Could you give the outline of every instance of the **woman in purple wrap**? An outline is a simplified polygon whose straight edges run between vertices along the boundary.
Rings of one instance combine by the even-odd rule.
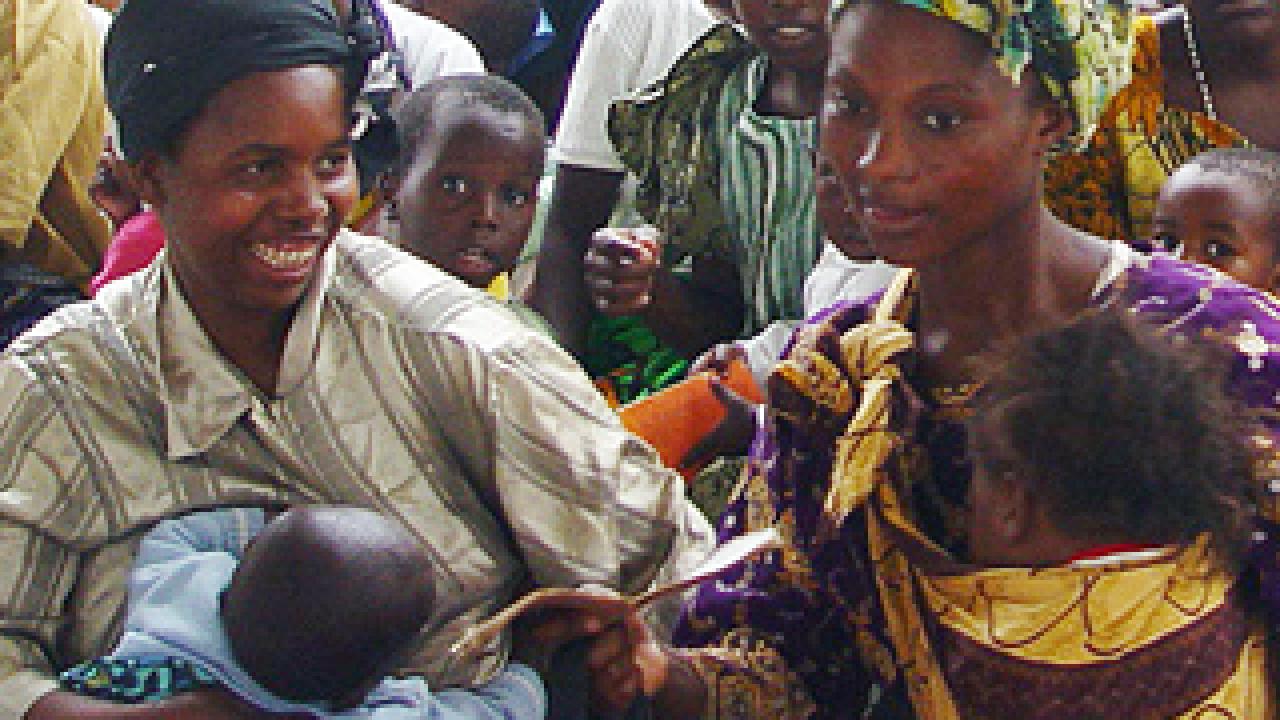
[[[1053,151],[1088,135],[1106,98],[1125,83],[1133,28],[1126,8],[1103,0],[1038,0],[1010,4],[945,0],[862,0],[842,10],[836,21],[821,123],[821,151],[834,167],[854,215],[879,256],[909,271],[871,299],[830,307],[799,328],[769,384],[770,406],[758,429],[745,479],[720,522],[720,542],[772,524],[788,543],[699,588],[672,648],[655,643],[633,619],[599,633],[591,659],[597,696],[604,706],[623,706],[640,692],[650,696],[660,717],[770,718],[1183,717],[1272,717],[1259,615],[1242,612],[1243,589],[1261,587],[1263,599],[1276,606],[1274,497],[1260,497],[1250,566],[1225,568],[1205,556],[1202,544],[1169,547],[1138,559],[1026,568],[974,567],[966,547],[970,479],[965,422],[994,352],[1021,335],[1060,325],[1103,304],[1124,307],[1172,335],[1221,346],[1230,356],[1229,391],[1263,418],[1259,443],[1269,455],[1280,426],[1280,304],[1210,269],[1162,256],[1148,256],[1073,229],[1056,219],[1041,203],[1043,163]]]

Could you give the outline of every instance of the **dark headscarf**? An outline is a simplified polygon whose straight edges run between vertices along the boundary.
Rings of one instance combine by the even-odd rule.
[[[314,64],[336,66],[343,70],[349,95],[354,98],[363,80],[370,57],[380,49],[365,33],[344,33],[327,0],[129,0],[116,16],[106,40],[105,64],[108,104],[118,123],[121,150],[131,160],[147,150],[169,150],[182,130],[215,93],[230,82],[246,74]]]

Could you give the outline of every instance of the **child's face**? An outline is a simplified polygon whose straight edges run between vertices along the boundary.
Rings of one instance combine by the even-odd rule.
[[[830,47],[830,33],[827,19],[830,0],[731,0],[734,15],[746,30],[753,43],[767,54],[772,62],[779,66],[796,69],[809,69],[819,72],[824,71]]]
[[[399,239],[404,248],[477,288],[486,288],[497,274],[512,270],[526,242],[534,216],[537,187],[543,168],[545,139],[540,130],[519,113],[501,112],[477,105],[461,106],[456,103],[439,108],[434,120],[398,187]]]
[[[1150,242],[1156,247],[1181,253],[1188,260],[1212,266],[1248,285],[1270,291],[1276,290],[1276,267],[1274,214],[1267,197],[1249,180],[1187,164],[1172,175],[1162,189],[1153,217]]]

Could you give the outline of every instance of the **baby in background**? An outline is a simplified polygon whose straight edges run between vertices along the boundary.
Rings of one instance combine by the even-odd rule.
[[[322,717],[382,720],[539,720],[546,712],[545,692],[535,671],[514,663],[488,685],[476,689],[430,692],[422,678],[388,678],[430,619],[436,591],[431,559],[421,543],[397,522],[371,511],[348,507],[305,506],[289,510],[269,522],[261,508],[232,508],[196,513],[159,523],[141,542],[129,586],[130,598],[124,633],[115,651],[105,658],[79,666],[64,674],[64,685],[74,691],[120,702],[155,702],[187,690],[221,686],[261,711]]]
[[[1212,266],[1245,284],[1274,293],[1280,288],[1280,155],[1264,149],[1214,149],[1198,155],[1174,172],[1162,188],[1153,216],[1149,241],[1152,247],[1176,253],[1192,261]]]
[[[395,111],[400,146],[399,159],[387,181],[389,201],[382,235],[410,252],[478,289],[489,289],[529,326],[546,331],[548,326],[532,309],[494,285],[505,281],[521,255],[533,225],[538,186],[545,162],[546,124],[541,112],[519,88],[501,77],[489,75],[457,75],[437,79],[407,96]]]

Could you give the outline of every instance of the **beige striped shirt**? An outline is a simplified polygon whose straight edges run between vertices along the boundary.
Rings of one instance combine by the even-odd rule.
[[[11,346],[0,360],[0,558],[0,720],[18,717],[52,686],[51,671],[107,651],[118,635],[126,600],[125,582],[139,533],[157,520],[195,508],[309,502],[366,506],[397,516],[428,546],[435,560],[441,601],[408,671],[424,673],[433,684],[470,684],[484,679],[505,660],[505,644],[474,662],[451,662],[445,649],[466,626],[507,602],[523,582],[565,586],[593,581],[629,591],[687,572],[714,541],[707,522],[685,498],[680,477],[661,468],[652,449],[626,432],[570,357],[485,295],[377,240],[343,232],[326,255],[323,271],[303,300],[288,336],[275,397],[263,395],[215,349],[177,289],[163,257],[149,268],[110,285],[93,301],[64,307]]]

